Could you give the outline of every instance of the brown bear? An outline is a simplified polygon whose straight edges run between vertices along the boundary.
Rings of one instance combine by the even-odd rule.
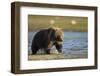
[[[55,46],[59,53],[63,52],[62,51],[62,45],[64,34],[63,32],[60,28],[52,27],[51,28],[43,29],[37,32],[34,37],[32,41],[31,50],[32,50],[32,54],[36,54],[39,49],[43,49],[44,50],[46,54],[50,54],[50,49],[51,51],[52,46]]]

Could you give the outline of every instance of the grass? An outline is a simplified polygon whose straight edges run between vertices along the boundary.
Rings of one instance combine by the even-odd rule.
[[[88,23],[88,18],[86,17],[78,17],[64,16],[50,16],[36,15],[29,15],[28,18],[28,24],[29,28],[28,26],[29,30],[29,31],[36,30],[44,28],[52,27],[52,26],[61,28],[66,31],[79,31],[84,32],[85,31],[86,32],[88,28],[87,29]]]

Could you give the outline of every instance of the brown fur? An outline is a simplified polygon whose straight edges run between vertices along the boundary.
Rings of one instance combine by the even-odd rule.
[[[39,49],[44,49],[44,51],[48,54],[50,54],[50,48],[51,50],[52,46],[55,46],[59,53],[60,52],[62,51],[62,44],[64,35],[62,30],[60,28],[52,27],[51,28],[45,29],[43,29],[36,33],[36,34],[33,39],[31,48],[32,50],[32,54],[36,54]]]

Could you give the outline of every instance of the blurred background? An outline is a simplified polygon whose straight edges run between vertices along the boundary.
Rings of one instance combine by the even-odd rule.
[[[28,15],[28,19],[29,31],[31,31],[40,29],[45,28],[52,27],[52,26],[61,28],[66,31],[82,31],[80,32],[85,31],[83,32],[87,31],[88,27],[87,29],[88,22],[87,24],[88,18],[86,17],[78,17],[64,16],[52,16],[38,15]]]

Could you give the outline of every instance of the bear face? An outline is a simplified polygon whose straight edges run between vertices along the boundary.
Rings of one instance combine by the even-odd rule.
[[[36,54],[39,49],[44,49],[44,51],[48,54],[50,54],[50,49],[51,51],[52,46],[55,46],[59,53],[63,52],[62,51],[62,44],[64,35],[62,30],[59,28],[52,27],[52,28],[45,29],[41,30],[38,32],[36,34],[33,39],[31,48],[32,52],[32,54]]]
[[[49,32],[50,38],[50,40],[53,41],[61,41],[62,43],[64,36],[64,35],[63,31],[59,28],[51,27],[53,28],[50,28],[48,29],[50,33]]]

